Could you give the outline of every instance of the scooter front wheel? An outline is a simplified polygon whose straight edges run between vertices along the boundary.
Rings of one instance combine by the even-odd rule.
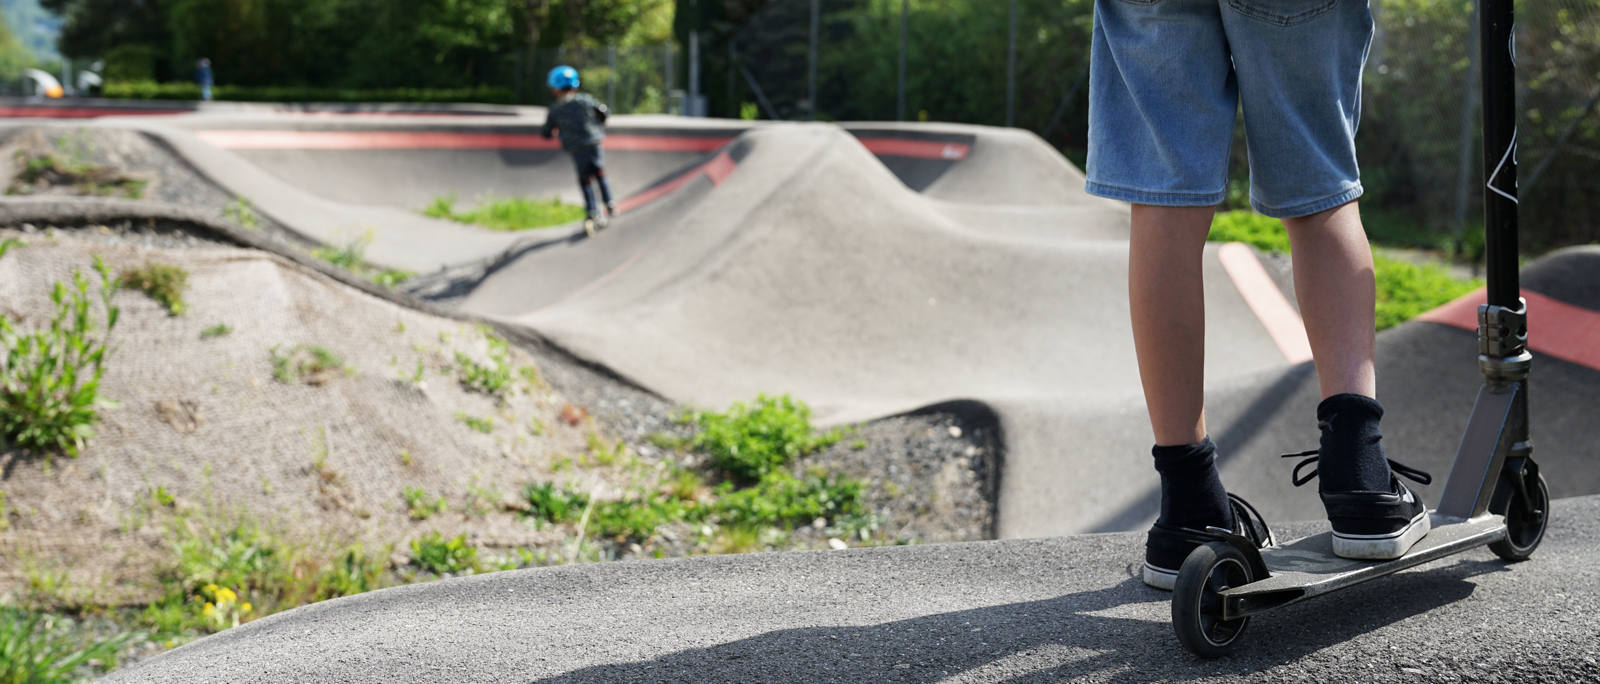
[[[1223,618],[1222,591],[1254,582],[1249,562],[1242,552],[1225,542],[1214,542],[1194,548],[1182,565],[1175,584],[1172,602],[1173,625],[1179,640],[1189,651],[1203,658],[1215,658],[1227,654],[1235,647],[1249,621],[1245,618],[1229,620]]]
[[[1550,508],[1550,499],[1547,485],[1542,475],[1537,474],[1532,477],[1524,477],[1525,489],[1509,487],[1510,482],[1504,483],[1509,490],[1508,499],[1503,509],[1498,511],[1492,506],[1490,511],[1504,513],[1507,530],[1505,538],[1489,545],[1490,549],[1504,560],[1516,562],[1528,559],[1540,544],[1547,527]]]

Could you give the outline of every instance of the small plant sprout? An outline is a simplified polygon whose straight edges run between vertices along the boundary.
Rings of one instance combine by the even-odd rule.
[[[273,368],[273,378],[288,385],[298,382],[315,386],[321,385],[342,374],[353,374],[353,369],[346,367],[342,357],[322,346],[295,345],[286,351],[280,351],[280,347],[276,345],[268,349]]]
[[[429,503],[427,493],[423,489],[416,487],[405,487],[402,493],[410,516],[413,520],[424,520],[435,514],[444,512],[447,508],[447,502],[442,496]]]
[[[482,332],[487,345],[488,363],[481,363],[468,354],[459,351],[455,353],[459,383],[466,389],[503,398],[511,387],[512,375],[512,367],[508,342],[484,328]]]
[[[412,562],[422,569],[439,575],[468,573],[477,570],[477,550],[466,542],[465,534],[445,540],[437,531],[411,542]]]
[[[219,323],[205,329],[201,332],[201,339],[210,339],[227,335],[233,331],[232,327],[225,323]]]
[[[123,287],[139,290],[166,307],[172,316],[181,315],[187,308],[183,295],[188,283],[188,271],[176,265],[161,263],[149,263],[141,267],[124,270],[121,275],[121,282]]]
[[[257,231],[261,229],[261,223],[251,203],[243,198],[237,198],[223,209],[223,216],[235,224],[252,231]]]
[[[485,434],[491,433],[493,429],[493,417],[487,417],[478,418],[459,411],[456,415],[456,419],[475,431]]]

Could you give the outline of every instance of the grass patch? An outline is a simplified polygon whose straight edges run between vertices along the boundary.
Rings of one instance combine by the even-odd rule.
[[[60,616],[24,611],[8,607],[0,607],[0,682],[9,683],[49,684],[78,681],[104,673],[115,667],[120,653],[130,642],[144,638],[142,633],[123,633],[108,639],[76,638],[71,634],[70,625],[57,624],[63,620]]]
[[[80,270],[75,269],[70,284],[57,281],[49,295],[56,308],[49,324],[23,332],[7,314],[0,313],[0,405],[0,440],[23,449],[51,452],[60,451],[75,457],[94,434],[93,426],[99,421],[99,410],[115,404],[100,396],[99,387],[108,350],[107,341],[118,320],[119,310],[110,303],[118,285],[103,261],[96,255],[93,268],[100,280],[96,291],[103,317],[96,321],[91,279]]]
[[[234,331],[232,327],[225,323],[219,323],[205,329],[201,332],[201,339],[210,339],[227,335]]]
[[[414,520],[424,520],[435,514],[444,512],[448,508],[446,500],[441,496],[434,502],[429,502],[427,493],[423,489],[416,487],[405,487],[402,494],[407,506],[409,516]]]
[[[1376,309],[1376,329],[1382,330],[1398,325],[1483,286],[1482,279],[1462,280],[1453,276],[1443,267],[1432,264],[1417,264],[1375,254],[1377,296]]]
[[[122,287],[138,290],[163,305],[173,317],[180,315],[188,308],[182,297],[187,288],[189,273],[182,267],[170,264],[152,262],[141,267],[126,269],[119,275]]]
[[[353,371],[347,367],[341,357],[325,347],[313,345],[295,345],[286,351],[279,351],[280,347],[276,345],[269,349],[274,379],[285,384],[293,384],[299,382],[310,385],[319,386],[341,375],[349,374]]]
[[[423,212],[427,216],[447,219],[503,231],[513,231],[564,225],[582,220],[585,215],[584,207],[562,203],[557,197],[543,200],[528,198],[497,198],[485,195],[477,208],[466,211],[457,211],[455,207],[456,198],[453,194],[435,198]]]
[[[336,267],[388,289],[393,289],[416,274],[404,270],[379,268],[366,263],[364,257],[365,251],[373,239],[372,231],[368,230],[362,237],[351,241],[340,247],[326,246],[318,246],[311,250],[312,256]]]
[[[762,394],[753,403],[735,402],[725,413],[707,412],[693,412],[687,417],[701,429],[692,441],[693,446],[708,453],[715,466],[746,482],[754,482],[796,458],[832,445],[842,437],[842,431],[817,432],[811,425],[809,406],[786,395],[773,397]]]
[[[1451,275],[1443,266],[1418,264],[1374,254],[1376,288],[1376,330],[1383,330],[1400,324],[1482,286],[1480,279],[1463,280]],[[1264,251],[1284,253],[1289,252],[1289,240],[1281,221],[1246,210],[1220,212],[1214,220],[1209,239],[1213,241],[1234,241],[1246,243]],[[1411,247],[1417,238],[1417,233],[1402,233],[1393,216],[1369,223],[1369,228],[1376,227],[1374,238],[1380,230],[1392,237],[1404,235],[1399,241]]]
[[[7,195],[29,195],[57,187],[71,188],[73,193],[80,195],[120,197],[131,199],[141,199],[149,182],[125,175],[113,169],[93,164],[73,158],[66,158],[48,153],[31,155],[24,151],[17,151],[16,162],[22,168],[7,189]]]

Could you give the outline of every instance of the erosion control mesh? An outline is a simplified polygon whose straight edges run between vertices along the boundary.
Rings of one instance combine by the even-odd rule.
[[[104,601],[149,599],[155,561],[171,555],[165,513],[180,512],[220,522],[244,512],[299,543],[401,542],[433,530],[452,535],[470,531],[459,502],[479,500],[492,509],[527,482],[547,478],[554,453],[582,453],[588,426],[562,423],[563,404],[541,382],[512,373],[515,389],[500,400],[462,384],[458,351],[485,367],[494,367],[485,333],[471,325],[421,314],[351,289],[272,255],[222,246],[170,249],[135,246],[91,230],[86,233],[8,235],[29,241],[0,258],[0,302],[19,327],[37,326],[51,315],[49,288],[102,255],[115,272],[158,262],[187,269],[186,311],[178,317],[143,293],[124,289],[114,297],[123,314],[113,333],[102,393],[121,405],[105,412],[90,446],[80,458],[46,460],[16,452],[2,454],[5,529],[0,541],[0,595],[17,590],[33,579],[64,574],[68,585]],[[472,542],[486,546],[532,545],[543,538],[505,513],[470,520]],[[450,502],[450,513],[412,523],[401,490],[414,486]],[[510,367],[532,367],[525,353],[509,348]],[[468,426],[466,419],[487,421],[485,433]],[[291,366],[321,358],[324,368]]]

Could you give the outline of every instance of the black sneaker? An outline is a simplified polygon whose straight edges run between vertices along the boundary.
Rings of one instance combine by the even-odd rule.
[[[1217,535],[1208,531],[1184,527],[1157,521],[1147,535],[1146,556],[1142,571],[1143,581],[1149,586],[1168,591],[1173,589],[1180,568],[1191,551],[1198,546],[1218,540]],[[1228,497],[1233,519],[1231,529],[1236,533],[1249,539],[1260,549],[1276,543],[1269,527],[1257,511],[1240,497],[1230,493]]]
[[[1419,497],[1399,481],[1395,474],[1402,475],[1424,485],[1431,483],[1431,474],[1404,465],[1389,459],[1388,463],[1391,470],[1389,491],[1319,491],[1333,531],[1332,545],[1334,553],[1343,558],[1367,560],[1388,560],[1402,557],[1431,530],[1427,508]],[[1293,484],[1298,487],[1317,477],[1317,469],[1302,475],[1301,470],[1317,463],[1320,457],[1317,449],[1296,454],[1285,454],[1285,458],[1308,457],[1295,466],[1292,476]]]

